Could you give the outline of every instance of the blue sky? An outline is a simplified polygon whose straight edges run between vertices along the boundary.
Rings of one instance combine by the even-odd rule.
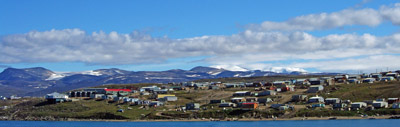
[[[135,71],[148,70],[189,69],[196,66],[208,66],[228,68],[236,66],[249,69],[273,70],[277,67],[281,67],[311,71],[322,71],[337,72],[365,70],[372,70],[389,67],[395,69],[400,69],[397,65],[376,63],[383,59],[398,58],[398,52],[390,48],[396,48],[398,41],[395,36],[399,31],[396,18],[398,11],[397,0],[373,0],[369,1],[361,0],[347,1],[343,0],[329,1],[314,0],[300,1],[287,0],[275,1],[257,1],[207,0],[199,1],[193,0],[167,1],[163,0],[153,1],[99,1],[87,0],[83,1],[75,0],[55,1],[5,0],[0,2],[0,20],[0,36],[0,54],[0,67],[11,67],[22,68],[40,66],[56,71],[80,71],[104,68],[118,68]],[[322,21],[315,24],[306,24],[315,20],[312,15],[322,15],[327,13],[332,19]],[[298,49],[285,45],[317,45],[323,45],[312,49]],[[375,39],[374,46],[359,48],[353,46],[367,43],[371,35]],[[366,14],[367,18],[371,12],[377,13],[376,20],[363,19],[356,14]],[[334,63],[345,63],[349,64],[338,69],[324,67],[319,65],[330,66]],[[344,43],[346,49],[338,48],[334,43],[335,38]],[[290,20],[306,15],[305,20],[289,22]],[[389,41],[391,46],[382,49],[383,41]],[[262,47],[267,50],[283,49],[275,52],[264,51],[256,47]],[[293,43],[305,41],[304,37],[309,37],[315,38],[303,43]],[[290,28],[299,27],[299,29],[291,30],[284,26],[285,22]],[[333,50],[322,46],[328,44],[332,44]],[[212,46],[213,44],[226,45],[231,47],[224,47]],[[281,42],[278,36],[291,40]],[[359,65],[367,61],[376,60],[364,65]],[[274,26],[267,23],[271,22],[280,24]],[[265,45],[277,45],[281,47],[273,47]],[[264,28],[261,24],[268,24]],[[114,38],[112,33],[119,37]],[[221,39],[227,42],[216,41]],[[101,42],[97,39],[106,39]],[[270,40],[273,36],[278,38]],[[137,52],[129,50],[142,50]],[[252,39],[258,37],[262,39]]]

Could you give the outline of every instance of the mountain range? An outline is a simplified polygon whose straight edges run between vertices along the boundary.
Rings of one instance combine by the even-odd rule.
[[[128,71],[115,68],[107,69],[103,69],[81,72],[57,73],[42,67],[26,68],[22,69],[10,68],[5,69],[0,75],[0,95],[5,96],[15,95],[22,96],[41,96],[55,91],[60,92],[66,91],[79,88],[103,85],[106,84],[119,84],[142,83],[161,83],[180,82],[184,82],[202,79],[208,79],[230,77],[244,77],[261,76],[284,75],[298,75],[309,74],[305,72],[291,71],[278,72],[255,70],[247,71],[232,71],[221,68],[205,67],[199,66],[188,70],[175,69],[164,71]]]

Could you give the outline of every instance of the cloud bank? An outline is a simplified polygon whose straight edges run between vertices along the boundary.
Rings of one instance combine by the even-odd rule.
[[[383,6],[377,10],[368,8],[362,9],[346,9],[338,12],[314,14],[300,16],[281,22],[275,22],[267,21],[250,27],[242,32],[227,36],[205,36],[189,38],[173,39],[165,37],[157,38],[135,31],[129,34],[113,32],[108,33],[100,32],[88,33],[79,29],[71,29],[40,31],[33,31],[22,34],[6,35],[0,39],[0,63],[29,63],[52,62],[81,62],[89,64],[112,65],[137,64],[162,63],[169,59],[174,58],[205,56],[212,56],[203,60],[214,66],[234,66],[238,65],[244,68],[270,70],[278,64],[261,64],[262,62],[292,60],[308,60],[312,62],[298,62],[280,65],[297,68],[316,68],[324,71],[364,69],[391,66],[396,66],[388,62],[379,65],[379,61],[386,61],[399,58],[395,56],[386,54],[400,54],[400,33],[384,36],[377,36],[369,34],[332,34],[320,37],[313,36],[305,31],[321,30],[354,25],[364,25],[373,27],[388,21],[395,25],[400,25],[400,3],[388,6]],[[353,57],[365,56],[361,58],[353,58]]]

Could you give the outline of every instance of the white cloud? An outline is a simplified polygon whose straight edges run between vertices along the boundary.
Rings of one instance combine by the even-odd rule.
[[[362,25],[373,27],[378,25],[385,21],[389,21],[396,25],[400,25],[400,3],[398,3],[388,6],[383,6],[378,10],[369,8],[359,9],[345,9],[337,12],[327,13],[323,13],[304,15],[295,17],[283,22],[278,22],[266,21],[260,24],[255,24],[249,25],[249,29],[260,31],[307,31],[320,30],[331,29],[345,26]]]
[[[259,64],[257,63],[268,61],[294,60],[303,59],[309,60],[334,59],[340,58],[345,59],[350,57],[365,56],[375,56],[385,54],[400,54],[400,33],[387,36],[376,36],[369,34],[333,34],[321,37],[317,37],[305,32],[300,32],[304,30],[314,30],[327,29],[351,25],[377,26],[385,20],[392,21],[393,24],[400,24],[400,18],[399,4],[389,6],[382,6],[379,10],[369,9],[348,9],[337,12],[329,13],[314,14],[296,17],[284,22],[273,22],[267,21],[259,25],[261,29],[255,29],[251,28],[239,33],[228,36],[205,36],[189,38],[173,39],[165,37],[157,38],[136,31],[129,34],[123,34],[115,32],[106,33],[102,32],[98,32],[88,33],[79,29],[52,30],[43,32],[33,31],[23,34],[7,35],[1,38],[0,43],[0,63],[27,63],[31,62],[35,63],[46,62],[81,62],[89,64],[114,65],[133,64],[163,63],[167,60],[173,58],[204,56],[212,56],[203,60],[212,65],[218,65],[230,68],[238,66],[251,69],[266,70],[278,69],[273,66],[280,66],[285,68],[296,67],[292,70],[299,68],[309,68],[313,65],[322,70],[330,70],[324,65],[329,65],[331,62],[320,63],[319,65],[311,63],[307,66],[300,63],[289,66],[282,66],[278,64]],[[362,66],[373,66],[368,64]]]
[[[292,66],[302,68],[317,68],[322,71],[338,72],[351,71],[358,71],[371,72],[375,72],[378,68],[378,71],[384,70],[385,72],[388,67],[391,70],[395,70],[400,69],[400,67],[398,64],[400,61],[400,56],[388,55],[375,55],[366,57],[358,58],[351,58],[340,60],[331,60],[325,61],[311,62],[295,63],[288,66]]]

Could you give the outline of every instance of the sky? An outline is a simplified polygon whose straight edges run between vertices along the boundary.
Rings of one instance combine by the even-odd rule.
[[[0,70],[10,67],[18,68],[43,67],[58,72],[82,71],[109,68],[117,68],[133,71],[160,71],[172,69],[188,69],[198,66],[206,66],[236,70],[252,70],[279,71],[283,69],[295,71],[320,72],[344,72],[348,73],[365,72],[374,72],[378,70],[400,70],[400,52],[400,0],[338,0],[332,1],[312,0],[302,1],[284,0],[276,1],[254,0],[249,1],[229,0],[157,0],[151,1],[121,0],[110,1],[100,0],[61,0],[57,1],[43,0],[38,1],[24,0],[1,0],[0,5]]]

